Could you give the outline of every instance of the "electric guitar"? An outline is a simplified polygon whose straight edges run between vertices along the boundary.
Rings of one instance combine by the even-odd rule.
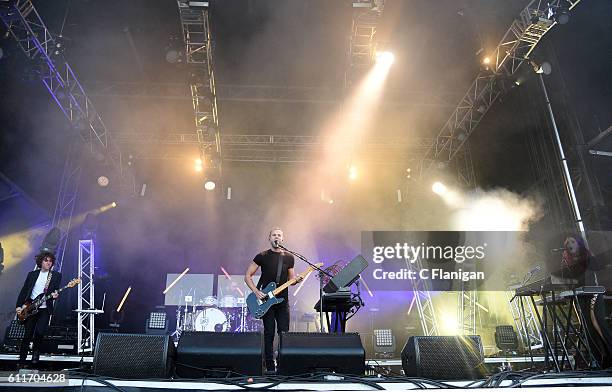
[[[273,305],[283,302],[284,298],[275,297],[298,280],[297,277],[288,281],[277,288],[275,282],[271,282],[262,290],[267,296],[262,300],[258,299],[255,293],[249,294],[246,299],[246,303],[250,314],[257,319],[261,319]],[[298,275],[298,276],[303,278],[315,269],[310,265],[307,270]],[[324,263],[317,263],[315,267],[321,267]]]
[[[29,299],[23,304],[21,312],[16,313],[18,320],[22,325],[30,317],[38,313],[40,307],[48,300],[52,298],[52,293],[45,296],[46,294],[42,293],[33,299]],[[57,290],[58,294],[67,288],[71,288],[74,287],[80,283],[80,278],[75,278],[70,281],[67,285]]]

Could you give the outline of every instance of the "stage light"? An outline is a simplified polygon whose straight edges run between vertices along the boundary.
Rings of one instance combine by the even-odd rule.
[[[109,185],[109,178],[105,176],[99,176],[97,180],[98,185],[102,187],[105,187]]]
[[[443,195],[447,193],[448,189],[447,188],[443,183],[439,182],[434,182],[432,186],[432,191],[437,194],[439,195]]]
[[[328,202],[329,204],[333,204],[334,202],[333,198],[332,200],[331,198]]]
[[[3,250],[2,246],[0,242],[0,275],[4,269],[4,248]]]
[[[150,313],[149,317],[146,322],[146,334],[151,335],[162,335],[166,333],[168,329],[168,318],[166,313],[162,311],[158,310]]]
[[[203,169],[203,163],[202,159],[199,159],[199,158],[195,160],[195,164],[194,168],[196,172],[201,172]]]
[[[484,65],[489,65],[491,62],[491,58],[487,56],[485,57],[484,57],[482,61]]]
[[[374,353],[381,357],[394,356],[396,347],[395,338],[391,329],[375,329],[373,332],[375,337],[374,346]]]
[[[204,187],[207,191],[211,191],[215,189],[216,187],[216,185],[215,181],[211,179],[207,179],[206,181],[205,179]]]
[[[377,52],[376,55],[376,60],[377,64],[381,64],[389,66],[393,64],[395,58],[393,53],[388,51],[383,51],[381,52]]]
[[[112,202],[111,205],[113,208],[116,207],[117,207],[117,203],[116,202]]]
[[[569,9],[567,5],[568,4],[560,4],[553,12],[553,16],[554,20],[558,23],[562,25],[567,24],[569,21]]]
[[[442,330],[441,333],[445,335],[456,335],[460,334],[460,330],[456,315],[452,313],[448,312],[443,312],[440,318]]]
[[[511,351],[518,350],[518,339],[517,335],[512,326],[508,325],[502,325],[496,327],[495,334],[495,339],[496,345],[500,350],[505,351]]]
[[[356,180],[358,176],[357,172],[357,168],[356,167],[351,165],[349,169],[349,179],[354,181],[355,180]]]
[[[116,310],[116,312],[120,312],[127,298],[130,293],[132,288],[131,289],[131,285],[130,287],[128,287],[121,301]]]
[[[552,67],[550,63],[546,62],[542,62],[541,64],[538,64],[532,61],[530,62],[533,68],[535,73],[538,74],[550,75],[552,71]]]

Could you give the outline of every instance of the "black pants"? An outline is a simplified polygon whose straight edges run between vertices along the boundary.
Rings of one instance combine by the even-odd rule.
[[[273,346],[274,338],[277,328],[279,334],[282,332],[288,332],[289,330],[290,313],[287,298],[282,303],[272,306],[267,313],[263,316],[264,334],[264,356],[267,370],[272,370],[274,367]]]
[[[29,348],[29,344],[33,339],[33,352],[39,351],[44,336],[47,330],[50,316],[49,311],[45,308],[41,308],[37,314],[32,316],[25,321],[25,334],[21,344],[19,361],[22,363],[25,362]]]

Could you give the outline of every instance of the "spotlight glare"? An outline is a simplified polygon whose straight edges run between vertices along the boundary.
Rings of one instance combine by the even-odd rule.
[[[485,57],[484,57],[482,61],[484,63],[482,64],[489,65],[491,62],[491,58],[487,56]]]
[[[352,180],[356,180],[358,176],[357,172],[357,168],[355,166],[351,166],[349,169],[349,179]]]
[[[112,202],[111,205],[113,207],[117,207],[117,203],[116,202]]]
[[[386,51],[381,51],[383,52],[378,52],[376,55],[376,62],[382,64],[389,65],[393,64],[394,60],[394,55],[392,52]]]
[[[202,166],[203,162],[202,159],[197,159],[196,158],[195,163],[197,166]]]
[[[201,172],[203,170],[202,166],[200,166],[196,165],[194,168],[195,171],[197,172]]]
[[[439,182],[435,182],[432,186],[432,191],[435,193],[439,195],[443,195],[447,192],[447,188],[446,187],[443,183]]]
[[[209,191],[215,190],[216,184],[214,181],[210,180],[206,180],[204,186],[205,189]]]

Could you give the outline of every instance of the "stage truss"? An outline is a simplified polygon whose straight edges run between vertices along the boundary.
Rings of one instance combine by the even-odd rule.
[[[216,89],[213,65],[213,58],[212,41],[210,25],[210,15],[208,6],[191,6],[187,0],[177,0],[183,38],[185,46],[186,62],[190,66],[189,75],[190,88],[195,119],[195,127],[202,161],[204,166],[204,170],[215,171],[221,177],[222,160]]]
[[[81,280],[78,286],[77,301],[77,307],[76,311],[78,316],[77,327],[77,341],[78,354],[93,353],[95,334],[95,289],[94,285],[95,257],[95,248],[93,238],[86,240],[79,240],[78,259],[78,278]]]
[[[48,29],[30,0],[14,0],[0,5],[0,17],[7,28],[7,33],[13,38],[30,61],[40,67],[40,76],[43,83],[81,141],[71,146],[68,153],[73,155],[66,158],[52,225],[60,229],[61,235],[57,253],[56,270],[61,271],[75,204],[78,196],[79,181],[81,170],[80,150],[86,148],[92,153],[102,154],[106,160],[119,175],[120,182],[134,188],[134,180],[123,161],[121,151],[110,135],[102,119],[77,78],[73,70],[62,54],[61,44]]]

